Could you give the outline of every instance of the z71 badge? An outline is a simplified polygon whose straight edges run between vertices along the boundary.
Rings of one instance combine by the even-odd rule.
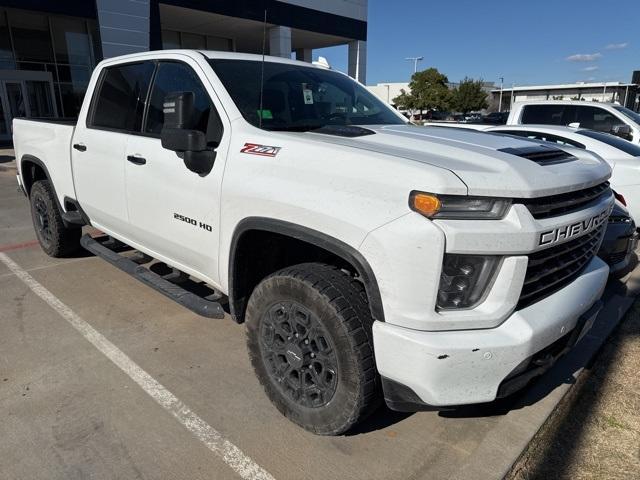
[[[275,157],[281,149],[281,147],[263,145],[251,143],[245,143],[239,152],[243,153],[264,156]]]

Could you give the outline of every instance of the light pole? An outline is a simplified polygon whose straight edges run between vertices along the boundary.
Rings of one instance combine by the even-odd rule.
[[[500,88],[499,107],[499,111],[500,113],[502,108],[503,92],[503,85],[504,79],[503,77],[499,77],[500,79]]]
[[[418,56],[420,57],[409,57],[405,58],[405,60],[414,62],[414,75],[417,71],[417,66],[418,62],[424,60],[424,57],[422,56]]]
[[[385,86],[387,90],[387,103],[390,104],[390,86],[391,85],[387,84]]]

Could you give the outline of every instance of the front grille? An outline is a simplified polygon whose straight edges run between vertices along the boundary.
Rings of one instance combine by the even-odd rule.
[[[589,203],[596,202],[605,196],[611,195],[611,190],[609,186],[609,182],[605,182],[598,185],[582,190],[533,199],[525,199],[515,200],[514,203],[520,203],[525,205],[531,213],[534,218],[539,219],[547,218],[565,214],[580,210],[586,207]]]
[[[600,244],[606,225],[606,223],[586,235],[554,247],[530,254],[524,283],[517,308],[520,309],[528,306],[563,288],[579,276],[582,271],[596,254]]]

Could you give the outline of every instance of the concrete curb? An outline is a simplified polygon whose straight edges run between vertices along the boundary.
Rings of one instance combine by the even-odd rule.
[[[451,478],[460,480],[472,478],[502,479],[509,474],[526,451],[531,441],[552,415],[558,405],[569,392],[628,310],[634,302],[636,292],[631,293],[626,291],[625,284],[615,280],[607,288],[603,297],[605,304],[591,330],[572,351],[559,360],[557,364],[538,381],[517,401],[486,436],[479,447],[472,453]],[[640,271],[638,267],[628,278],[640,276]]]

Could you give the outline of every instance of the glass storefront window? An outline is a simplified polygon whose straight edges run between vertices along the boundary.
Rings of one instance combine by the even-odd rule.
[[[64,17],[51,17],[51,26],[54,45],[55,58],[57,63],[61,63],[81,65],[91,65],[91,46],[86,23],[84,20]]]
[[[22,11],[9,10],[8,13],[16,59],[20,61],[53,62],[54,60],[48,21],[47,15]]]
[[[54,112],[51,95],[50,84],[49,82],[37,81],[25,81],[29,103],[30,116],[37,118],[45,118],[54,116]]]
[[[6,12],[0,9],[0,69],[15,69],[15,64],[10,39],[8,26],[6,16]]]

